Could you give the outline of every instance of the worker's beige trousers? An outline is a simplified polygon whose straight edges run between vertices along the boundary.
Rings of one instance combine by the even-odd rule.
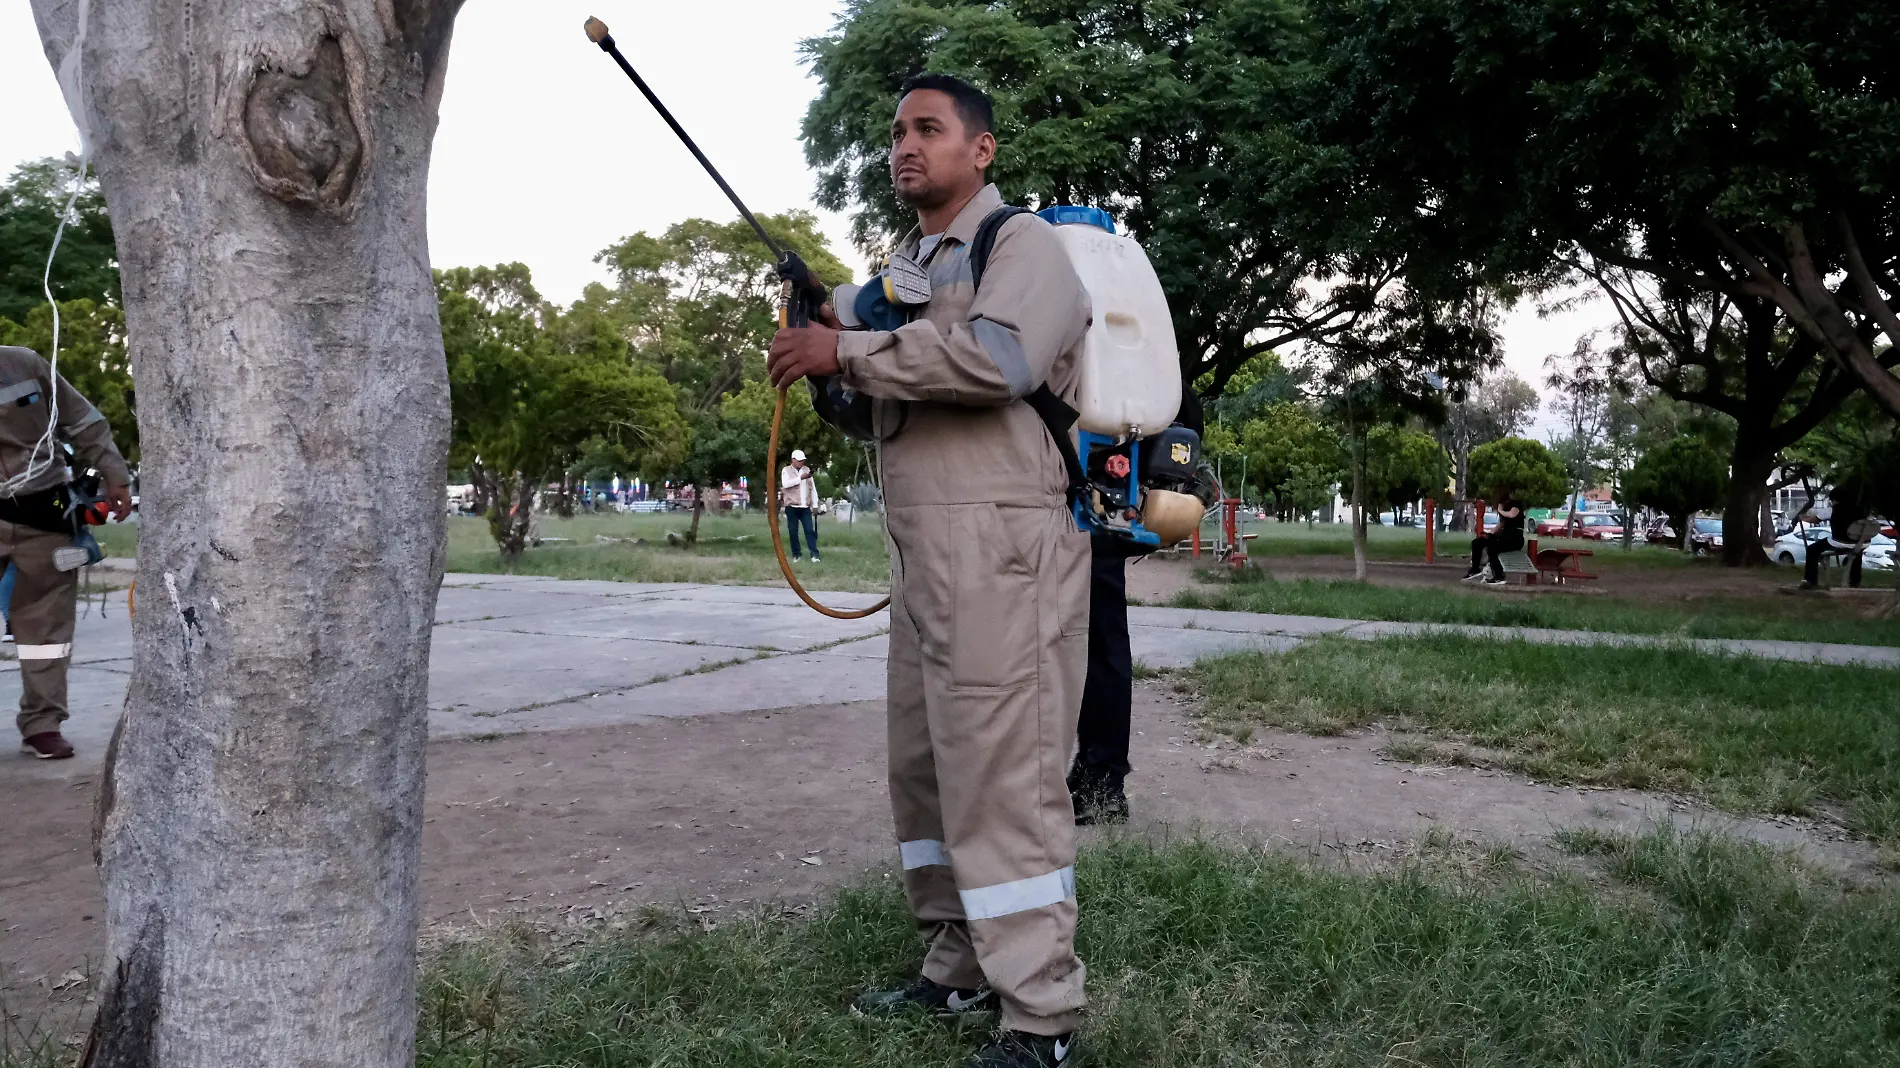
[[[1074,1030],[1085,1002],[1083,965],[1075,954],[1074,824],[1066,778],[1086,660],[1089,542],[1062,507],[968,504],[891,509],[887,517],[893,569],[888,695],[890,789],[908,900],[932,944],[922,972],[934,981],[965,989],[987,983],[1000,996],[1005,1027],[1053,1036]]]
[[[59,572],[54,565],[54,551],[72,545],[72,537],[0,520],[0,573],[9,561],[18,567],[9,612],[22,679],[22,694],[17,723],[23,737],[58,729],[67,716],[67,676],[75,627],[77,572]]]

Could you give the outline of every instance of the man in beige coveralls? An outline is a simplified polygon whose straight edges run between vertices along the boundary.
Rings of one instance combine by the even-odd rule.
[[[1089,298],[1049,224],[1030,214],[1011,217],[999,231],[978,289],[973,283],[968,248],[982,221],[1004,202],[983,176],[995,153],[988,97],[957,79],[928,75],[906,84],[892,129],[891,169],[898,194],[921,218],[901,249],[930,274],[931,299],[898,331],[837,331],[837,322],[778,333],[768,360],[775,386],[809,375],[834,375],[875,402],[893,571],[888,689],[890,788],[907,895],[931,943],[920,978],[901,990],[866,994],[855,1007],[869,1016],[919,1009],[945,1016],[1000,1005],[1004,1033],[967,1063],[972,1068],[1045,1068],[1066,1063],[1084,1003],[1084,967],[1074,953],[1073,814],[1065,779],[1086,661],[1089,537],[1077,530],[1065,504],[1065,469],[1047,426],[1021,398],[1043,385],[1072,401],[1081,343],[1091,321]]]
[[[59,570],[54,557],[58,550],[73,548],[75,529],[66,488],[72,477],[60,442],[69,442],[80,460],[100,473],[116,518],[122,520],[131,513],[130,476],[102,414],[61,377],[55,390],[50,364],[30,349],[0,346],[0,482],[18,482],[0,491],[0,571],[11,561],[18,569],[9,612],[21,671],[23,693],[17,721],[25,752],[40,759],[69,759],[74,751],[58,729],[67,716],[67,669],[71,655],[76,613],[77,569]],[[53,440],[47,441],[50,398],[56,397],[58,410]]]

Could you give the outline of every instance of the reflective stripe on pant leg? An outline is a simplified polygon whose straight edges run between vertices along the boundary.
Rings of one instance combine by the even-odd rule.
[[[948,855],[941,840],[917,840],[898,843],[903,867],[906,871],[929,866],[945,866],[949,864]]]
[[[0,524],[0,539],[17,571],[9,610],[21,677],[20,711],[16,721],[24,735],[56,729],[67,716],[67,676],[73,644],[78,573],[58,571],[55,561],[59,549],[71,547],[71,536],[32,530],[15,524]]]
[[[72,652],[72,643],[27,645],[16,645],[17,658],[22,661],[49,660],[57,660],[69,658]]]
[[[912,912],[931,945],[920,972],[935,982],[965,990],[983,984],[983,975],[963,915],[946,847],[924,676],[920,630],[911,610],[906,564],[914,524],[903,508],[887,513],[887,534],[891,547],[893,579],[888,662],[887,718],[893,817],[903,863],[903,884]]]
[[[1057,904],[1075,897],[1074,867],[1065,867],[1056,871],[1028,878],[958,892],[966,915],[971,920],[992,919]]]

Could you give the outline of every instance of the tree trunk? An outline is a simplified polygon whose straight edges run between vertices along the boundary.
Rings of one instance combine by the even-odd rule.
[[[705,495],[705,487],[695,485],[694,490],[694,503],[688,532],[686,536],[686,542],[689,546],[696,545],[700,530],[701,520],[706,510]]]
[[[490,530],[502,555],[511,563],[517,561],[528,545],[533,525],[536,487],[538,479],[525,473],[517,472],[499,486],[494,507],[489,516]]]
[[[57,66],[80,41],[77,112],[90,133],[116,236],[144,459],[134,669],[113,764],[103,773],[100,854],[108,911],[97,1015],[81,1063],[100,1068],[230,1068],[241,1064],[394,1068],[413,1064],[419,861],[430,639],[446,534],[442,495],[449,431],[448,387],[424,227],[428,161],[456,1],[442,0],[239,3],[172,0],[120,3],[31,0],[48,56]]]
[[[1694,513],[1685,513],[1680,515],[1669,515],[1669,521],[1678,539],[1677,548],[1684,553],[1692,553],[1692,549],[1690,540],[1691,524]]]
[[[479,462],[471,464],[471,481],[473,493],[472,507],[476,515],[489,517],[498,495],[497,479],[494,473]]]
[[[1353,476],[1351,511],[1353,534],[1354,564],[1354,576],[1356,581],[1365,581],[1368,576],[1367,549],[1367,518],[1364,500],[1365,486],[1365,449],[1363,441],[1358,441],[1354,449],[1352,458]]]
[[[1774,465],[1776,451],[1763,446],[1747,427],[1738,425],[1736,442],[1731,457],[1731,478],[1724,508],[1722,561],[1725,566],[1765,566],[1770,562],[1760,543],[1760,515],[1768,495],[1767,482]]]

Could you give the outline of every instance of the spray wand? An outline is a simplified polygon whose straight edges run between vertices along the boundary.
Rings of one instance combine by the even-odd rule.
[[[610,55],[721,189],[774,256],[776,272],[781,282],[780,327],[807,327],[827,299],[827,293],[799,256],[774,240],[618,48],[605,23],[590,17],[584,26],[588,38]],[[889,606],[889,597],[862,610],[838,610],[819,603],[805,590],[793,572],[786,557],[777,517],[777,452],[788,389],[779,388],[768,444],[766,479],[767,510],[774,548],[781,571],[793,590],[811,608],[829,617],[848,620],[867,617]]]

